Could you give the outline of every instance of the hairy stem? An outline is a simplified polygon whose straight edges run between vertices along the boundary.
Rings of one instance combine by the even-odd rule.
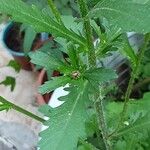
[[[121,123],[124,119],[125,115],[127,111],[128,104],[130,97],[133,87],[134,82],[135,80],[138,76],[141,63],[144,56],[144,53],[146,49],[149,39],[149,34],[148,34],[146,35],[145,36],[145,41],[141,49],[140,50],[139,54],[138,55],[138,60],[136,65],[134,69],[133,67],[133,69],[130,80],[128,86],[127,90],[125,94],[125,100],[122,113],[121,118]]]
[[[62,22],[60,14],[53,1],[54,0],[47,0],[50,7],[52,11],[52,12],[55,16],[55,17],[59,23],[63,24],[63,22]]]
[[[101,130],[101,132],[105,146],[106,150],[111,150],[111,148],[109,144],[108,139],[107,127],[104,114],[103,105],[103,99],[100,95],[95,103],[95,107],[97,114],[97,119],[100,126],[99,127]]]
[[[8,101],[2,97],[0,95],[0,102],[9,106],[10,109],[13,109],[23,114],[36,120],[42,123],[43,123],[46,121],[42,118],[41,118],[38,116],[22,108],[21,107],[14,104]]]
[[[90,24],[90,20],[88,16],[87,18],[88,10],[88,9],[87,5],[86,0],[78,0],[78,2],[80,10],[81,16],[84,20],[84,25],[85,31],[87,42],[88,50],[89,54],[88,56],[89,66],[91,67],[95,67],[96,65],[96,59],[94,47],[93,40],[92,28]]]
[[[86,37],[87,40],[88,54],[89,67],[95,67],[96,65],[96,58],[95,51],[94,47],[93,40],[92,28],[90,24],[90,20],[88,16],[87,18],[88,10],[88,9],[87,5],[86,0],[78,0],[78,2],[80,10],[81,16],[84,20],[84,25]],[[106,150],[110,150],[110,148],[107,138],[107,129],[105,121],[104,112],[103,108],[102,99],[98,96],[100,95],[95,94],[94,97],[96,99],[97,99],[95,103],[95,109],[97,113],[97,119],[100,126],[101,131],[103,139],[106,149]]]
[[[115,131],[108,136],[110,137],[115,133],[117,132],[120,127],[121,127],[123,122],[125,118],[125,116],[127,112],[128,104],[130,97],[131,93],[133,89],[135,79],[138,77],[139,73],[140,65],[144,56],[144,53],[146,49],[149,39],[149,34],[146,34],[145,36],[145,40],[143,46],[142,46],[138,55],[138,60],[136,65],[133,69],[130,80],[129,81],[129,82],[126,93],[125,94],[125,99],[123,109],[122,111],[120,120],[117,127]]]

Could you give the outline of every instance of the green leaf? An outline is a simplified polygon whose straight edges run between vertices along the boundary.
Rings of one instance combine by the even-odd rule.
[[[64,16],[63,14],[62,18],[62,22],[63,21],[65,26],[69,29],[70,29],[76,33],[82,33],[83,27],[83,23],[81,22],[78,23],[76,20],[77,19],[72,16],[68,15]]]
[[[0,83],[1,84],[2,84],[6,86],[10,86],[11,87],[11,91],[13,91],[15,87],[16,83],[16,82],[15,78],[8,76],[7,76],[5,80],[1,82]]]
[[[59,68],[63,65],[65,64],[60,60],[58,58],[54,57],[47,53],[41,51],[37,51],[35,52],[30,52],[29,55],[31,59],[31,62],[35,64],[43,67],[48,70],[49,69],[59,70]]]
[[[45,125],[49,127],[45,131],[41,132],[40,137],[41,135],[41,140],[39,144],[40,150],[51,150],[49,149],[56,150],[72,150],[76,149],[79,138],[83,139],[86,137],[85,124],[86,120],[88,116],[87,111],[87,104],[89,100],[88,96],[87,85],[88,87],[87,82],[81,81],[79,85],[78,86],[70,87],[69,94],[66,96],[61,98],[62,101],[65,101],[62,105],[56,108],[51,108],[47,106],[41,108],[41,112],[42,112],[51,119],[47,120],[49,121],[46,121]]]
[[[36,49],[39,51],[41,51],[49,54],[50,55],[59,59],[61,60],[65,59],[63,57],[63,55],[60,49],[61,46],[57,43],[56,43],[52,40],[53,41],[49,41],[44,44],[40,49]]]
[[[78,69],[79,67],[79,60],[78,56],[77,51],[73,43],[68,43],[67,47],[68,45],[68,53],[70,60],[70,62],[72,66],[74,69]]]
[[[61,76],[63,77],[58,77],[52,78],[52,80],[45,82],[41,87],[40,85],[39,92],[42,94],[49,93],[50,92],[61,86],[63,86],[70,82],[71,80],[71,78],[66,76]]]
[[[118,124],[118,122],[120,118],[120,113],[122,112],[123,108],[123,103],[111,102],[109,103],[105,106],[106,108],[105,109],[106,115],[106,119],[109,129],[113,130],[114,129],[115,129]]]
[[[137,65],[137,61],[138,59],[133,48],[131,46],[128,40],[127,35],[124,35],[122,36],[123,40],[121,44],[121,48],[120,46],[119,51],[123,54],[129,59],[133,66],[136,66]]]
[[[21,69],[21,68],[20,64],[16,61],[14,60],[10,60],[7,66],[9,67],[13,67],[11,68],[15,69],[15,71],[19,73]]]
[[[143,67],[143,77],[150,77],[150,63],[146,63]]]
[[[108,82],[109,81],[117,78],[117,75],[114,70],[110,69],[100,68],[97,68],[88,70],[84,73],[84,75],[87,79],[92,81],[101,83]]]
[[[93,20],[91,21],[91,25],[94,30],[99,37],[101,37],[101,33],[102,35],[101,31],[100,26],[98,26],[96,22]]]
[[[82,140],[81,142],[81,140],[79,141],[83,144],[79,146],[77,150],[99,150],[94,146],[92,144]]]
[[[135,31],[136,32],[142,33],[146,33],[150,31],[150,25],[149,27],[150,21],[150,1],[148,0],[144,3],[143,4],[132,0],[101,0],[94,8],[94,9],[89,12],[89,16],[92,17],[105,17],[112,25],[116,25],[121,28],[123,32]]]
[[[117,136],[120,136],[128,133],[135,132],[140,132],[142,130],[150,129],[150,118],[149,111],[146,115],[138,119],[132,124],[118,131]]]
[[[32,27],[28,26],[25,30],[25,34],[24,38],[23,47],[24,52],[27,53],[31,50],[33,42],[36,36],[36,33]]]
[[[149,102],[150,92],[146,93],[145,93],[143,98],[138,100],[130,100],[128,104],[128,109],[125,119],[129,124],[129,125],[134,123],[135,121],[141,117],[141,113],[142,115],[142,116],[148,113],[149,111],[150,104]],[[119,102],[121,101],[117,102],[108,102],[106,106],[105,105],[106,119],[108,125],[111,130],[114,128],[115,129],[117,125],[119,120],[120,120],[120,115],[123,109],[123,102]]]
[[[44,8],[42,11],[34,5],[29,6],[20,0],[0,0],[0,12],[10,15],[14,21],[19,22],[25,23],[30,25],[38,32],[44,32],[51,33],[55,36],[59,36],[67,39],[68,40],[80,45],[85,46],[86,42],[86,40],[85,39],[74,32],[68,29],[64,26],[60,24],[51,18],[46,9],[44,12]]]
[[[8,17],[6,14],[4,14],[0,13],[0,23],[2,23],[6,21],[7,21]]]
[[[10,105],[6,104],[0,104],[0,111],[4,111],[4,110],[8,111],[11,107]]]
[[[132,134],[134,135],[131,135],[130,139],[127,141],[127,145],[126,148],[127,146],[126,150],[134,150],[135,146],[137,142],[136,135]]]

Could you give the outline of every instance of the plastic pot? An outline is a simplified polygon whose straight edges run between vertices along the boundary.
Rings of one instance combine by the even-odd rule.
[[[12,49],[9,48],[6,43],[6,40],[8,36],[8,32],[9,34],[11,27],[12,29],[13,23],[11,22],[7,24],[4,28],[2,32],[2,36],[1,38],[2,44],[5,48],[14,58],[17,62],[21,65],[22,69],[30,71],[32,71],[32,66],[30,62],[30,59],[26,56],[24,52],[20,51],[21,52],[17,52]],[[42,33],[41,36],[41,41],[47,40],[47,36],[48,37],[46,33]]]

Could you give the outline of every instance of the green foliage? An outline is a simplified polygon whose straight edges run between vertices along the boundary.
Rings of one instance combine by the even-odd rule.
[[[48,69],[59,70],[60,68],[64,63],[60,60],[58,58],[54,57],[47,53],[40,51],[36,51],[38,52],[33,52],[32,54],[32,51],[29,55],[31,59],[31,62],[37,65],[44,67],[46,69]]]
[[[104,82],[108,82],[109,81],[117,78],[117,76],[115,72],[116,71],[110,70],[112,69],[98,68],[93,69],[95,68],[93,68],[88,70],[87,70],[84,75],[88,80],[91,80],[91,82],[96,82],[100,83],[100,84]]]
[[[121,129],[123,130],[118,131],[117,136],[119,136],[133,132],[137,132],[138,131],[139,132],[144,129],[145,130],[149,129],[150,125],[150,121],[149,112],[147,112],[149,113],[140,118],[131,125],[127,126],[128,127]]]
[[[145,33],[149,32],[150,28],[148,23],[150,19],[149,13],[150,9],[150,1],[148,0],[144,3],[143,4],[139,3],[136,2],[138,1],[128,0],[123,1],[121,0],[102,0],[89,12],[89,16],[92,17],[103,17],[107,18],[110,22],[111,24],[116,25],[121,28],[121,29],[123,32],[132,31],[143,33]]]
[[[22,0],[0,0],[0,11],[8,14],[11,15],[13,20],[17,22],[21,22],[24,23],[29,24],[35,29],[39,32],[44,32],[53,33],[54,36],[59,36],[65,38],[74,42],[75,43],[80,44],[84,46],[86,42],[85,43],[85,39],[72,31],[61,25],[51,18],[46,12],[42,11],[35,6],[34,5],[30,6],[29,6],[21,1]]]
[[[4,23],[2,22],[7,21],[8,17],[7,15],[3,14],[0,13],[0,23]]]
[[[67,77],[63,76],[61,77],[57,77],[53,78],[53,80],[48,81],[43,84],[39,89],[39,92],[42,94],[48,93],[52,91],[61,86],[63,86],[70,82],[71,80],[71,78],[66,76]]]
[[[147,64],[142,67],[144,67],[143,70],[144,74],[142,75],[145,77],[150,77],[150,70],[149,72],[150,68],[150,63],[147,63]]]
[[[73,18],[74,15],[68,16],[64,16],[56,10],[52,2],[49,6],[46,6],[47,2],[43,1],[44,10],[39,4],[34,2],[26,3],[20,0],[0,0],[0,12],[5,13],[11,17],[15,21],[27,24],[38,32],[46,32],[52,34],[54,40],[45,44],[38,51],[29,53],[32,63],[36,64],[38,69],[45,68],[50,74],[55,70],[60,72],[61,77],[50,78],[50,80],[46,82],[39,88],[39,92],[43,94],[48,93],[62,86],[69,85],[65,90],[68,91],[68,95],[58,98],[64,103],[56,108],[46,105],[40,108],[40,111],[50,119],[43,123],[48,128],[40,133],[41,139],[39,143],[40,150],[76,150],[74,149],[83,150],[108,150],[112,149],[117,150],[136,150],[144,149],[148,150],[150,147],[150,143],[149,139],[150,135],[149,128],[150,122],[149,109],[150,105],[149,101],[150,93],[144,94],[143,98],[139,100],[129,100],[133,89],[133,86],[139,74],[139,68],[143,65],[143,69],[142,78],[149,77],[149,71],[146,70],[149,68],[149,56],[143,64],[142,60],[147,46],[150,39],[149,34],[144,35],[145,39],[139,49],[139,52],[135,52],[131,46],[125,33],[129,31],[136,31],[144,34],[150,31],[149,23],[150,17],[149,13],[150,9],[150,1],[132,0],[87,0],[78,0],[77,3],[71,1],[70,0],[71,8],[80,12],[80,18]],[[114,87],[112,83],[117,77],[116,71],[111,68],[103,67],[106,65],[100,64],[105,57],[112,55],[114,51],[121,52],[130,62],[133,71],[125,96],[125,102],[116,102],[110,99],[116,94],[108,92]],[[30,50],[35,35],[30,28],[25,28],[27,35],[26,35],[24,49]],[[54,1],[59,10],[64,11],[62,8],[68,6],[68,0],[55,1]],[[17,107],[14,107],[19,111],[39,121],[44,121],[36,116]],[[0,84],[10,85],[13,90],[15,82],[11,85],[11,80],[15,81],[9,77]],[[17,65],[12,62],[8,65],[13,67],[18,71]],[[1,105],[0,110],[8,109],[3,105]],[[64,13],[71,13],[69,8],[67,8]],[[92,44],[95,39],[97,39],[96,45]],[[76,9],[77,4],[80,6]]]
[[[80,140],[82,141],[80,141],[82,145],[79,146],[77,150],[99,150],[91,144],[87,142]]]
[[[13,91],[15,87],[16,83],[16,82],[15,78],[11,77],[12,76],[7,76],[5,80],[1,82],[0,83],[1,84],[6,86],[10,86],[11,87],[11,91]]]
[[[23,50],[26,55],[31,49],[33,44],[33,42],[37,34],[32,27],[24,24],[22,24],[21,28],[21,32],[23,32],[24,30],[25,35],[24,35]]]
[[[3,100],[5,99],[0,96],[0,111],[5,111],[3,110],[8,111],[10,108],[11,110],[11,105],[9,105],[9,104],[4,102]]]
[[[77,5],[74,0],[54,0],[54,2],[61,14],[66,15],[74,14],[77,15],[74,13],[78,13],[78,9]]]
[[[10,86],[12,92],[13,90],[14,92],[14,89],[16,85],[16,79],[15,78],[10,76],[6,76],[5,80],[1,82],[0,83],[1,85]],[[20,64],[16,61],[14,60],[10,60],[8,64],[7,65],[7,66],[13,68],[18,74],[20,72],[21,68]],[[5,109],[5,106],[4,107]]]
[[[122,146],[125,149],[133,149],[133,150],[137,148],[142,147],[142,142],[144,142],[149,136],[150,126],[150,122],[149,109],[148,109],[150,105],[149,100],[150,93],[145,93],[144,97],[138,101],[131,100],[129,103],[127,115],[126,116],[126,120],[122,126],[123,127],[119,130],[113,136],[117,139],[114,146],[115,147],[114,149],[120,150]],[[119,117],[121,110],[122,112],[123,103],[111,102],[107,104],[106,113],[107,111],[107,123],[109,126],[109,130],[115,129],[116,126],[120,116]],[[146,145],[150,145],[149,141]],[[139,145],[137,144],[138,142],[139,144]]]
[[[10,60],[7,66],[10,67],[12,67],[18,74],[20,72],[21,68],[20,64],[16,61],[14,60]]]
[[[87,111],[89,98],[88,97],[88,89],[87,91],[88,86],[87,82],[83,81],[80,81],[79,85],[72,87],[70,87],[69,92],[70,93],[66,96],[61,98],[62,101],[66,101],[62,105],[56,108],[51,108],[47,106],[42,107],[41,110],[42,113],[50,118],[48,121],[46,121],[44,125],[49,126],[51,126],[40,134],[41,138],[42,138],[39,144],[41,150],[45,150],[50,149],[56,150],[60,149],[64,150],[68,149],[69,150],[76,148],[79,138],[83,138],[83,140],[86,136],[85,127],[85,122],[88,116],[88,109]]]
[[[135,67],[137,65],[137,61],[138,59],[134,49],[132,48],[128,40],[127,35],[123,35],[122,37],[124,40],[123,41],[125,42],[122,42],[122,45],[119,50],[121,51],[121,53],[127,57],[133,66],[131,67]]]

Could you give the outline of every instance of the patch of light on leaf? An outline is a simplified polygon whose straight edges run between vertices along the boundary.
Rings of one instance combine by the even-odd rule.
[[[129,122],[128,121],[124,121],[124,125],[129,126]]]

